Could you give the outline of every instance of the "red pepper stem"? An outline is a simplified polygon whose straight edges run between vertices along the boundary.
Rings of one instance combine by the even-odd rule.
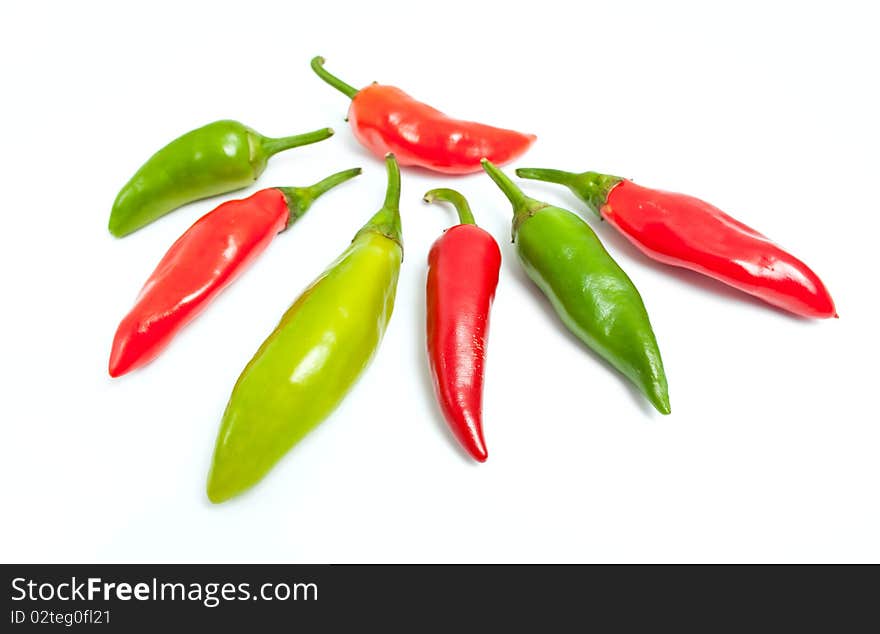
[[[354,98],[359,91],[350,85],[328,72],[323,66],[325,59],[320,56],[316,56],[311,61],[311,67],[316,74],[327,83],[335,88],[350,98]]]
[[[512,237],[514,241],[519,227],[526,219],[532,216],[541,209],[548,206],[547,204],[527,196],[499,169],[485,158],[480,161],[483,168],[507,197],[513,206],[514,216],[512,231]]]
[[[403,249],[401,221],[399,209],[400,193],[400,173],[398,164],[393,154],[389,153],[385,156],[388,179],[386,197],[383,206],[361,229],[354,238],[366,232],[376,232],[394,241]]]
[[[601,208],[606,204],[609,191],[624,179],[620,177],[593,172],[575,173],[552,169],[526,168],[516,169],[517,176],[528,179],[532,179],[565,185],[577,196],[583,200],[593,212],[601,218]]]
[[[476,223],[466,198],[460,193],[455,190],[447,188],[439,188],[428,191],[424,196],[423,199],[427,204],[436,201],[444,201],[453,204],[457,212],[460,224],[468,224],[475,225]]]
[[[306,188],[314,200],[331,189],[344,182],[362,173],[362,168],[353,168],[335,173]]]
[[[569,185],[579,176],[575,173],[561,170],[552,169],[530,168],[520,168],[515,171],[517,176],[521,178],[540,180],[560,184]]]
[[[289,217],[286,227],[290,227],[297,220],[308,210],[316,199],[334,187],[358,175],[362,172],[361,168],[354,168],[333,174],[308,187],[277,187],[285,197],[289,211]]]
[[[266,158],[284,150],[314,143],[324,140],[332,136],[335,132],[330,128],[325,128],[298,135],[278,138],[273,138],[261,136],[259,139],[260,146]]]

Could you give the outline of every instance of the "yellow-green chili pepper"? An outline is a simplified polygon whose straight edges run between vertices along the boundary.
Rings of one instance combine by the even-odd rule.
[[[208,496],[213,503],[223,502],[243,492],[261,480],[283,455],[333,411],[369,363],[380,343],[392,313],[403,251],[399,210],[400,180],[397,161],[390,154],[386,157],[388,187],[384,205],[356,235],[348,249],[295,301],[243,371],[234,388],[221,423],[207,486]]]
[[[482,163],[485,170],[509,199],[514,208],[513,235],[519,258],[527,274],[549,299],[560,318],[569,330],[633,382],[645,395],[658,411],[664,414],[670,413],[667,382],[658,346],[642,298],[631,280],[607,252],[592,229],[576,214],[527,197],[503,172],[484,159]]]
[[[271,156],[284,150],[321,141],[333,135],[333,129],[325,128],[300,135],[280,138],[267,138],[237,121],[220,120],[191,131],[177,138],[158,151],[140,168],[119,193],[112,208],[108,227],[111,234],[117,237],[128,235],[187,203],[250,186],[262,174]]]

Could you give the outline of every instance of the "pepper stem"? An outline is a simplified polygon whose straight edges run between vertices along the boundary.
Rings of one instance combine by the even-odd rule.
[[[332,136],[335,132],[330,128],[324,128],[299,135],[277,138],[273,138],[261,136],[259,139],[260,146],[266,158],[284,150],[314,143],[324,140]]]
[[[383,209],[393,209],[395,213],[399,216],[400,189],[401,187],[399,166],[393,153],[388,153],[385,157],[388,181]]]
[[[398,164],[393,154],[389,153],[385,156],[388,181],[385,200],[383,206],[361,229],[356,235],[355,239],[364,232],[376,232],[394,241],[403,249],[401,221],[399,209],[400,193],[400,173]]]
[[[455,190],[447,188],[439,188],[428,191],[423,198],[424,202],[429,203],[436,201],[444,201],[453,204],[457,212],[460,224],[467,224],[476,225],[475,220],[468,203],[464,196]]]
[[[521,178],[532,179],[561,184],[569,186],[577,176],[575,173],[561,170],[551,169],[529,168],[520,168],[515,170],[516,175]]]
[[[308,187],[281,187],[277,188],[285,197],[289,211],[289,218],[286,226],[289,227],[306,213],[316,199],[334,187],[362,173],[361,168],[354,168],[333,174]]]
[[[316,56],[311,61],[311,67],[316,74],[323,80],[350,98],[354,98],[359,91],[353,87],[327,71],[323,66],[325,59],[320,56]]]
[[[353,168],[335,173],[306,188],[309,191],[313,198],[317,198],[338,185],[362,173],[362,169],[360,167]]]
[[[565,185],[577,196],[583,200],[593,212],[601,218],[601,208],[605,205],[610,190],[624,179],[620,177],[593,172],[575,173],[552,169],[521,168],[516,170],[516,174],[520,177]]]
[[[541,209],[548,206],[547,204],[527,196],[499,169],[483,157],[481,164],[483,168],[507,197],[513,206],[514,216],[512,230],[512,236],[514,241],[518,230],[523,221],[532,216]]]

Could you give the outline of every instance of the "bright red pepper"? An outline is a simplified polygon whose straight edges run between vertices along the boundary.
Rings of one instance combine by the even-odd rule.
[[[414,99],[399,88],[373,83],[359,91],[327,72],[323,67],[324,59],[316,56],[311,63],[313,70],[325,81],[352,99],[347,119],[358,141],[380,158],[390,152],[394,153],[400,165],[413,165],[448,174],[462,174],[482,171],[480,160],[485,157],[497,164],[504,164],[523,154],[538,137],[533,135],[473,122],[454,119],[431,107]]]
[[[258,255],[264,251],[275,236],[292,224],[307,211],[316,198],[334,186],[359,174],[360,167],[335,174],[310,187],[300,188],[272,188],[259,191],[247,198],[224,203],[198,220],[169,249],[143,287],[132,309],[121,321],[114,339],[109,362],[109,375],[118,377],[151,361],[168,345],[176,334],[206,308],[208,303],[237,278]]]
[[[467,202],[461,194],[451,189],[434,189],[425,195],[425,202],[440,200],[453,203],[458,211],[460,224],[452,227],[436,240],[429,253],[426,295],[427,301],[427,339],[428,357],[436,395],[446,421],[459,442],[473,458],[483,463],[488,457],[482,429],[482,400],[485,356],[488,338],[489,315],[499,276],[501,253],[496,241],[488,232],[476,226]]]
[[[833,300],[821,280],[808,266],[763,235],[702,200],[686,195],[647,188],[618,177],[590,172],[578,174],[556,170],[526,168],[517,170],[517,176],[564,184],[587,203],[590,208],[617,229],[645,254],[664,263],[693,270],[714,278],[778,307],[804,317],[823,318],[837,317]]]

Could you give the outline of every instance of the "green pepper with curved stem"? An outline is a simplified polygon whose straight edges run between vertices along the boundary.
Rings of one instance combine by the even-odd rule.
[[[279,138],[269,138],[236,121],[220,120],[191,131],[177,138],[158,151],[143,165],[120,191],[112,207],[108,229],[115,237],[123,237],[149,224],[164,215],[190,202],[247,187],[257,180],[265,169],[269,158],[278,152],[327,139],[333,135],[333,129],[326,128],[295,136]]]
[[[640,294],[628,276],[610,256],[591,228],[577,214],[528,197],[502,172],[485,159],[481,162],[485,170],[509,199],[514,208],[513,229],[512,233],[519,258],[527,274],[549,299],[560,318],[570,331],[622,373],[640,389],[656,409],[663,414],[670,414],[667,381],[656,339]]]
[[[386,158],[388,186],[384,205],[356,235],[347,250],[319,277],[295,301],[243,371],[234,388],[221,423],[207,485],[208,498],[215,503],[223,502],[243,492],[261,480],[283,455],[332,412],[368,365],[380,343],[392,313],[403,252],[399,211],[400,177],[396,160],[389,154]]]

